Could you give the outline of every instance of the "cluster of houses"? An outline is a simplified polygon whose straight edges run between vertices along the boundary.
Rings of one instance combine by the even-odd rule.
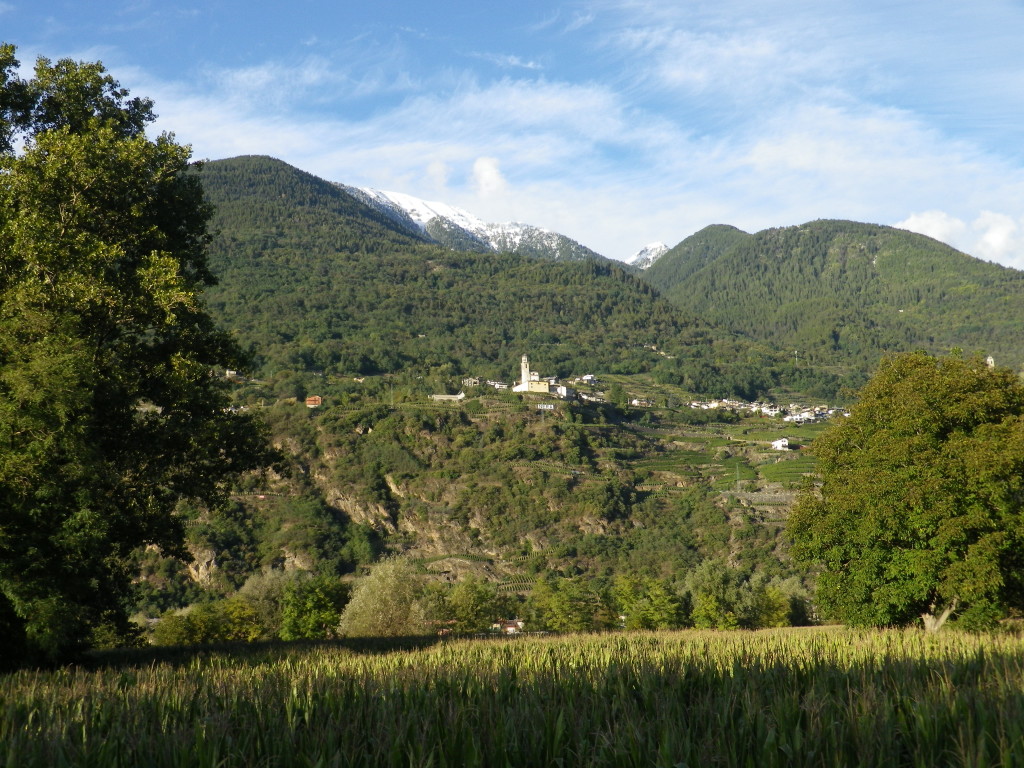
[[[770,417],[782,416],[785,422],[801,424],[806,423],[811,423],[828,419],[838,415],[848,415],[845,410],[822,405],[810,407],[792,403],[787,406],[758,402],[748,403],[743,401],[731,399],[719,399],[707,401],[691,401],[688,406],[695,409],[711,410],[715,409],[730,410],[740,413],[760,414]]]
[[[513,619],[494,622],[491,627],[492,632],[508,635],[516,635],[524,632],[525,622],[520,619]]]

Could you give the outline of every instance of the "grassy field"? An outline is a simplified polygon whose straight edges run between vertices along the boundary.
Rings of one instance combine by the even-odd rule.
[[[0,760],[6,766],[147,766],[151,767],[390,766],[1008,766],[1024,763],[1024,641],[1020,637],[854,631],[828,628],[724,633],[684,632],[446,642],[401,651],[343,645],[287,646],[189,654],[159,660],[150,653],[101,668],[16,673],[0,678]]]

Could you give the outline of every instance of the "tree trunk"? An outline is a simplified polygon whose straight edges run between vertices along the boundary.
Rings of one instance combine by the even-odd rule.
[[[959,601],[955,599],[939,614],[937,616],[935,612],[937,607],[934,602],[930,607],[931,613],[922,613],[921,617],[924,623],[924,627],[927,632],[936,632],[941,628],[949,617],[956,609]]]

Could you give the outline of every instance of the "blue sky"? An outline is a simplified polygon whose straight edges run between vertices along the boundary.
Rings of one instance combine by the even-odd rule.
[[[856,0],[593,0],[505,3],[294,0],[290,3],[225,0],[158,2],[147,0],[0,0],[0,40],[15,43],[25,66],[40,56],[102,61],[123,85],[156,101],[157,126],[192,146],[197,159],[266,153],[332,181],[401,192],[460,206],[489,221],[523,221],[563,232],[606,256],[623,259],[655,239],[673,245],[709,223],[732,224],[748,231],[824,218],[844,218],[900,226],[934,236],[981,258],[1024,269],[1024,3],[999,0]]]

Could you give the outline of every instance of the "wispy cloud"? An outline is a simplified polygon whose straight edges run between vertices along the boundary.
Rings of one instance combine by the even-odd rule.
[[[489,62],[503,68],[533,70],[538,71],[544,68],[537,61],[525,60],[515,55],[488,53],[475,53],[471,55],[478,59]]]
[[[417,85],[408,71],[392,66],[383,55],[378,62],[370,61],[357,68],[347,63],[337,64],[323,56],[311,55],[291,62],[271,61],[243,68],[205,68],[199,75],[207,92],[235,106],[249,104],[264,110],[270,107],[285,115],[293,113],[298,120],[298,113],[310,106],[327,103],[341,104],[351,100],[413,91]]]
[[[573,32],[583,28],[593,23],[597,18],[595,14],[591,13],[575,13],[572,19],[565,25],[564,32]]]
[[[256,98],[230,103],[216,96],[194,96],[177,88],[156,90],[163,121],[205,157],[266,152],[332,180],[399,190],[457,204],[491,220],[519,219],[557,229],[608,255],[623,258],[652,238],[675,242],[708,223],[730,223],[750,230],[832,216],[895,224],[917,210],[943,210],[962,220],[971,206],[1019,219],[995,200],[1024,199],[1024,182],[1014,170],[966,145],[951,142],[902,111],[852,104],[845,107],[797,105],[768,114],[760,126],[713,138],[693,134],[686,125],[640,110],[608,86],[505,79],[485,85],[468,80],[446,96],[436,92],[405,99],[371,117],[355,120],[267,113]],[[230,86],[255,96],[271,83],[335,82],[315,66],[282,79],[274,68],[237,73]],[[983,258],[1008,259],[1017,239],[992,235]],[[962,190],[974,188],[976,179],[1002,177],[999,187],[964,201]],[[629,167],[618,165],[624,155],[631,157]]]

